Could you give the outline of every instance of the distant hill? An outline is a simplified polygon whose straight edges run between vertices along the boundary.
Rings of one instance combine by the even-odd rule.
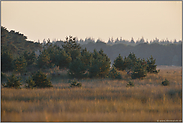
[[[9,31],[4,27],[1,26],[1,52],[7,51],[7,50],[11,52],[12,53],[14,57],[21,55],[25,50],[26,52],[26,50],[30,52],[38,50],[41,50],[42,46],[40,43],[35,43],[31,41],[26,41],[27,37],[22,34],[18,32],[12,31],[14,30]]]

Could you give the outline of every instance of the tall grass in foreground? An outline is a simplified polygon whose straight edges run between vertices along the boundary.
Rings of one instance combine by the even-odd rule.
[[[148,76],[142,80],[133,80],[135,87],[125,87],[129,80],[128,78],[121,80],[99,79],[89,79],[79,80],[82,84],[82,88],[69,88],[66,78],[62,79],[58,77],[52,78],[53,84],[54,87],[49,89],[13,89],[1,88],[1,120],[4,121],[147,121],[168,120],[182,120],[182,82],[181,71],[180,69],[176,70],[161,70],[159,74],[148,74]],[[170,86],[162,86],[161,83],[166,77],[170,82]]]

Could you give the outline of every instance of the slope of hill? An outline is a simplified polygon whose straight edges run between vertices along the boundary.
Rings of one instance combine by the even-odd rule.
[[[35,43],[31,41],[26,41],[27,37],[22,34],[18,32],[12,31],[14,30],[9,31],[4,27],[1,26],[1,52],[8,51],[6,50],[10,51],[13,55],[15,57],[21,54],[25,51],[26,51],[26,50],[30,52],[38,50],[40,50],[42,47],[40,43]]]

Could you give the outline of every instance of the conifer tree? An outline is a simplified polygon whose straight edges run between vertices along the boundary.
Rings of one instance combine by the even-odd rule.
[[[91,66],[90,65],[89,71],[90,77],[106,77],[108,75],[110,67],[110,62],[111,64],[110,60],[107,55],[103,53],[103,50],[101,50],[98,52],[95,50],[94,49],[93,56]]]
[[[18,57],[18,58],[14,60],[14,69],[17,73],[18,72],[22,74],[24,72],[25,72],[27,64],[27,63],[24,57],[22,56]]]
[[[157,72],[156,67],[157,65],[155,63],[156,59],[153,58],[151,54],[151,56],[148,60],[147,58],[147,71],[151,73],[156,72]]]
[[[80,57],[81,53],[80,55],[81,49],[81,48],[80,44],[76,43],[75,39],[76,41],[76,37],[68,36],[70,37],[66,37],[66,42],[64,42],[64,44],[62,46],[68,55],[69,53],[72,59],[72,61],[78,57]]]
[[[1,84],[5,87],[10,88],[16,88],[17,89],[18,87],[19,89],[22,84],[20,81],[22,79],[20,77],[16,77],[15,74],[12,74],[11,76],[7,78],[7,82],[5,84]]]
[[[115,66],[114,65],[110,71],[108,76],[110,77],[108,78],[117,79],[122,79],[122,77],[118,71],[117,70]]]
[[[59,67],[60,68],[69,68],[69,65],[72,60],[72,59],[69,54],[66,53],[65,50],[60,50],[59,53],[58,57],[57,55],[58,59],[57,63]]]
[[[124,62],[123,59],[119,53],[119,56],[115,59],[113,65],[117,68],[115,69],[121,70],[123,70],[121,71],[125,70]]]
[[[45,50],[39,55],[37,62],[38,67],[41,68],[49,68],[50,66],[50,64],[51,62],[49,53]]]
[[[80,56],[82,63],[83,61],[84,65],[86,68],[88,70],[91,64],[92,57],[92,53],[91,53],[88,51],[87,51],[86,47],[85,49],[82,49],[81,54],[81,58]]]
[[[8,52],[5,52],[1,53],[1,69],[3,72],[12,71],[13,70],[13,66],[12,61],[13,63],[13,57],[11,53],[7,51]]]
[[[23,55],[26,61],[27,61],[27,65],[29,65],[33,64],[36,59],[35,52],[33,50],[32,53],[28,53],[26,50]]]
[[[139,78],[143,78],[147,75],[147,71],[145,65],[141,65],[141,63],[136,63],[135,65],[131,76],[133,80],[134,79],[138,78],[141,79]]]
[[[73,77],[78,78],[86,77],[87,73],[86,75],[86,68],[85,64],[81,61],[80,57],[75,58],[77,59],[73,59],[75,60],[71,62],[69,66],[69,70],[68,74]]]
[[[46,74],[45,74],[41,71],[37,71],[39,72],[34,73],[32,77],[32,78],[35,83],[34,82],[34,87],[42,88],[49,87],[53,87],[53,86],[49,78],[47,78]]]

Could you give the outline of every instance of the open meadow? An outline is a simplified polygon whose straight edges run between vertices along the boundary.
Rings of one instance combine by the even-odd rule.
[[[148,122],[151,121],[172,120],[180,122],[182,121],[182,67],[170,66],[159,66],[156,68],[161,70],[158,74],[148,74],[143,80],[139,79],[131,80],[129,76],[125,72],[121,72],[123,78],[121,80],[103,79],[83,79],[78,81],[82,83],[82,87],[70,87],[68,82],[67,71],[65,70],[57,70],[53,77],[54,70],[50,70],[46,71],[48,75],[52,75],[51,80],[54,88],[36,89],[25,89],[27,88],[17,89],[1,88],[1,121],[9,121],[7,122],[16,121],[20,122],[35,121],[40,122],[48,121],[52,122],[53,121],[99,121],[144,121]],[[170,82],[170,86],[162,86],[161,83],[166,79]],[[134,85],[133,87],[125,87],[129,81],[133,81]]]

